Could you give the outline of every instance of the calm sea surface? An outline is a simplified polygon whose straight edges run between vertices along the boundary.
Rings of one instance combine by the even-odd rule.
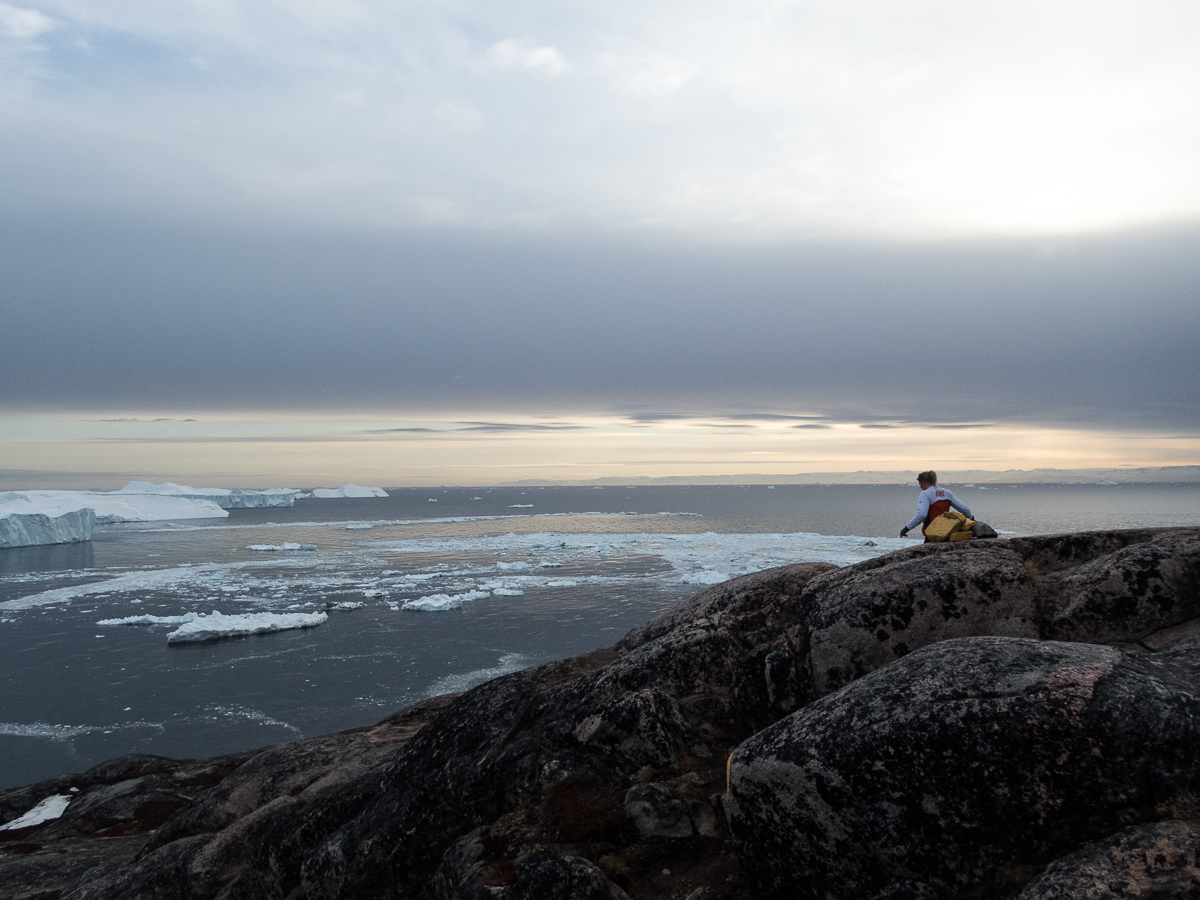
[[[83,770],[106,758],[133,751],[180,757],[201,757],[368,724],[424,697],[467,688],[497,675],[615,643],[626,631],[713,582],[769,566],[815,559],[847,564],[912,544],[895,536],[915,511],[915,486],[779,486],[587,488],[396,489],[389,498],[299,501],[293,509],[231,510],[229,518],[101,527],[90,544],[0,550],[0,788]],[[1200,485],[996,485],[950,486],[978,517],[1003,533],[1022,534],[1144,526],[1200,525]],[[206,642],[168,645],[174,625],[98,625],[106,619],[212,613],[328,613],[319,627]],[[316,546],[315,550],[250,550],[289,544]],[[402,608],[425,597],[424,605],[454,607],[436,611]]]

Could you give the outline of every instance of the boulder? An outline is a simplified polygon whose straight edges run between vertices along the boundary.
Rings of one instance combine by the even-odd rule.
[[[766,897],[846,898],[1003,896],[1016,890],[1050,862],[1083,845],[1162,814],[1200,779],[1200,642],[1182,640],[1155,654],[1095,645],[993,637],[953,639],[921,649],[813,703],[741,744],[731,759],[729,815],[743,870],[754,874]]]
[[[1024,887],[1016,900],[1058,900],[1065,897],[1074,900],[1122,900],[1200,897],[1200,833],[1194,825],[1178,820],[1133,826],[1056,860]]]
[[[673,837],[690,837],[693,833],[693,825],[687,809],[664,785],[655,783],[637,784],[626,793],[624,805],[626,814],[643,836]]]
[[[802,703],[819,698],[919,648],[938,641],[967,636],[1005,636],[1099,643],[1138,641],[1159,631],[1200,617],[1200,529],[1145,529],[1003,540],[922,545],[812,578],[801,594],[804,623],[798,668]]]

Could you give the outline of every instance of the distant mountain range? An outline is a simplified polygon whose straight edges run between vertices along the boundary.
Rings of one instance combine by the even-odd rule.
[[[855,472],[832,472],[764,475],[758,474],[727,475],[635,476],[609,476],[587,480],[567,480],[533,479],[505,483],[505,486],[599,485],[805,484],[903,484],[915,481],[916,470],[879,471],[862,470]],[[1200,466],[1188,466],[1068,469],[1041,468],[1028,470],[939,470],[939,481],[949,484],[980,483],[1159,483],[1200,482]]]

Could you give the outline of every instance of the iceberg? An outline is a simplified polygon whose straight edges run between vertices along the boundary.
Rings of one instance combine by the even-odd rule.
[[[91,541],[96,518],[94,511],[89,507],[52,516],[42,513],[11,513],[0,518],[0,548]]]
[[[305,629],[321,625],[329,618],[325,612],[307,614],[303,613],[282,614],[274,613],[260,613],[224,615],[214,610],[209,616],[198,616],[195,620],[185,623],[169,634],[167,639],[169,644],[209,641],[231,637],[271,633],[286,630]]]
[[[168,482],[158,485],[144,481],[132,481],[116,493],[122,494],[168,496],[181,498],[212,501],[223,509],[240,508],[265,508],[292,507],[295,501],[302,493],[301,489],[285,488],[273,488],[262,490],[207,488],[195,488]]]
[[[15,514],[40,514],[53,518],[67,513],[89,508],[94,510],[96,524],[201,518],[225,518],[229,514],[213,501],[166,495],[83,491],[29,490],[23,491],[0,492],[0,517]]]
[[[464,601],[471,601],[489,597],[490,593],[486,591],[471,590],[464,593],[454,595],[438,594],[421,597],[415,600],[409,600],[404,602],[400,609],[408,610],[431,611],[440,611],[461,608]]]
[[[352,484],[347,484],[341,488],[331,489],[317,488],[311,491],[311,497],[320,499],[351,498],[381,497],[385,498],[389,496],[381,487],[362,487]]]

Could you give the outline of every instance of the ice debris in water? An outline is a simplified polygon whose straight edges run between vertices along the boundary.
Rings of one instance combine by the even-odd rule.
[[[187,613],[181,615],[169,616],[142,615],[100,620],[95,624],[99,626],[140,625],[154,624],[169,625],[182,625],[195,621],[198,617],[196,613]]]
[[[707,585],[714,585],[729,580],[730,576],[724,573],[709,570],[685,574],[681,579],[681,582],[686,584]]]
[[[193,621],[182,625],[168,636],[168,643],[198,642],[237,636],[269,633],[286,630],[311,628],[324,623],[328,618],[327,613],[258,613],[231,615],[223,615],[217,610],[207,616],[199,616]]]
[[[365,608],[366,604],[359,601],[343,601],[328,606],[327,609],[334,610],[352,610]],[[369,591],[364,593],[364,596],[375,596],[382,597],[382,591]]]
[[[247,545],[246,549],[251,551],[266,552],[293,551],[315,551],[318,549],[316,545],[310,544],[303,544],[292,542],[286,542],[279,545],[261,544]]]
[[[414,600],[405,601],[401,609],[424,611],[440,611],[461,608],[463,602],[486,598],[490,596],[490,592],[484,591],[471,590],[464,593],[455,595],[439,594],[424,596]]]

